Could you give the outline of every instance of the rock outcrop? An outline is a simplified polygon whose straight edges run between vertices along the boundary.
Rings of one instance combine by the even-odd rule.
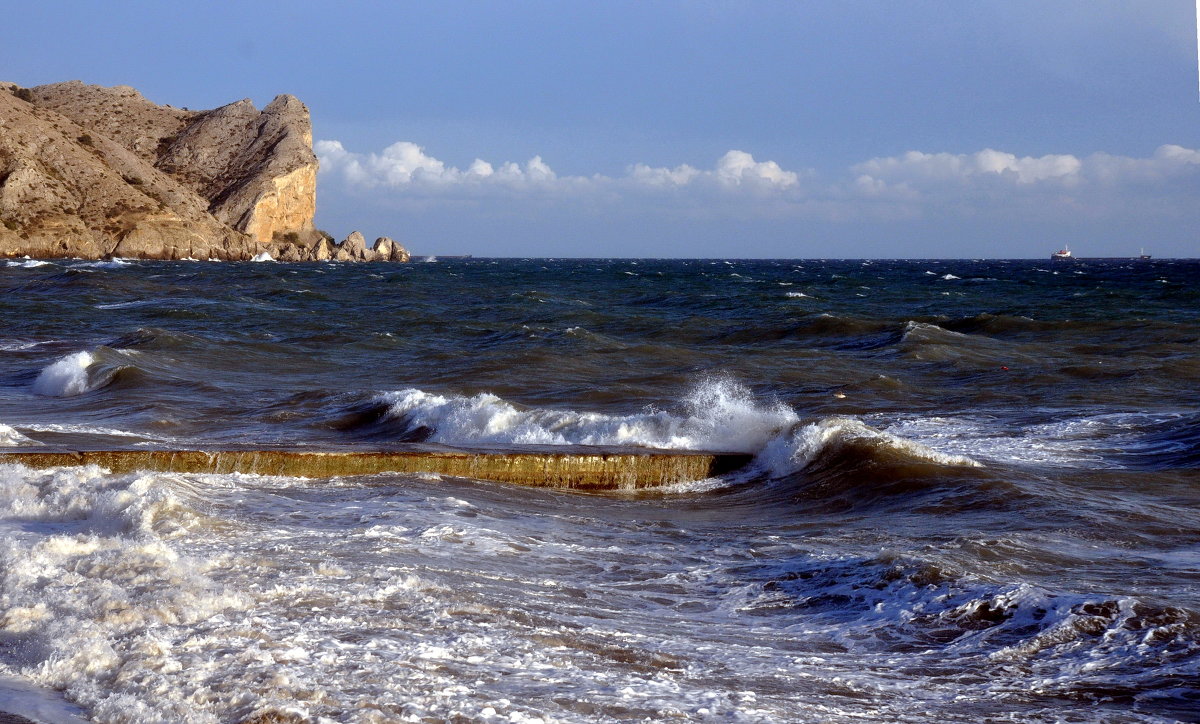
[[[308,109],[292,95],[279,95],[260,112],[246,99],[210,111],[195,111],[154,104],[129,86],[101,87],[73,81],[25,89],[10,83],[0,83],[0,256],[247,260],[265,252],[278,261],[317,261],[341,257],[361,261],[379,256],[360,243],[337,246],[314,226],[317,161],[313,149]]]

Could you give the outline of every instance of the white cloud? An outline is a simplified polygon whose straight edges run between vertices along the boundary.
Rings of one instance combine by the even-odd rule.
[[[711,170],[700,170],[687,165],[670,168],[634,164],[622,177],[594,176],[559,176],[539,155],[522,164],[507,162],[497,166],[477,158],[464,170],[449,166],[414,143],[403,141],[392,144],[379,153],[353,153],[336,140],[322,140],[313,144],[324,174],[340,177],[352,185],[368,187],[386,187],[436,193],[460,191],[525,191],[531,189],[581,192],[684,187],[692,186],[761,193],[791,189],[799,183],[799,173],[782,169],[775,161],[756,161],[750,153],[734,149],[723,155]]]
[[[872,158],[823,179],[812,169],[786,170],[773,160],[759,161],[743,150],[729,150],[706,169],[684,164],[672,167],[635,163],[622,175],[560,176],[538,155],[523,164],[507,162],[496,165],[478,158],[464,169],[449,166],[412,142],[397,142],[378,153],[352,153],[336,140],[316,142],[322,175],[357,188],[392,194],[405,201],[495,198],[515,201],[536,197],[585,202],[594,210],[615,202],[652,210],[682,209],[692,214],[822,218],[840,221],[863,215],[887,219],[914,218],[929,214],[1034,213],[1087,209],[1096,214],[1117,214],[1122,206],[1161,204],[1168,198],[1194,198],[1200,178],[1200,151],[1166,144],[1145,158],[1096,153],[1082,158],[1069,154],[1026,156],[988,148],[971,154],[908,152],[897,156]]]
[[[916,183],[925,184],[942,182],[957,183],[996,179],[1017,184],[1030,184],[1051,180],[1068,183],[1077,179],[1083,164],[1074,155],[1048,155],[1040,157],[1022,157],[992,149],[985,149],[973,154],[927,153],[911,151],[899,156],[872,159],[854,166],[851,171],[866,179],[890,183]]]
[[[1003,188],[1007,186],[1027,190],[1041,187],[1054,192],[1068,191],[1087,193],[1089,188],[1162,184],[1200,170],[1200,152],[1175,145],[1162,145],[1151,157],[1139,158],[1098,153],[1081,158],[1067,154],[1019,157],[1014,154],[988,149],[971,154],[927,153],[911,151],[899,156],[875,158],[853,166],[851,171],[857,175],[856,185],[877,195],[897,187],[929,193],[952,194],[954,188]]]
[[[798,175],[794,172],[784,171],[775,161],[756,162],[751,154],[737,150],[731,150],[718,160],[715,172],[716,177],[726,184],[736,185],[747,184],[763,184],[783,188],[798,184]]]
[[[340,141],[323,140],[315,142],[314,149],[320,160],[322,172],[341,176],[351,184],[369,187],[379,186],[398,187],[450,188],[466,184],[524,185],[552,183],[557,177],[551,168],[537,155],[523,166],[513,163],[505,163],[497,169],[485,161],[476,158],[465,171],[448,166],[444,162],[425,153],[423,148],[412,142],[402,141],[394,143],[379,153],[360,154],[347,151]]]

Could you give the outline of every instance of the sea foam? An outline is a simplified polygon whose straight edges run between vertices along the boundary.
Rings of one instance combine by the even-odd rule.
[[[33,383],[32,389],[35,394],[45,396],[64,397],[80,395],[98,387],[89,377],[88,369],[95,361],[94,355],[88,351],[81,351],[63,357],[44,368]]]
[[[976,461],[966,456],[940,452],[917,442],[873,428],[855,417],[832,417],[804,422],[797,411],[782,403],[761,401],[744,385],[728,379],[711,379],[698,384],[685,396],[676,412],[652,409],[628,415],[521,407],[488,392],[470,396],[442,396],[413,388],[386,394],[383,399],[389,404],[388,416],[403,422],[408,431],[425,429],[429,441],[452,445],[491,444],[519,444],[633,446],[665,449],[739,452],[756,454],[756,468],[775,478],[800,472],[833,448],[846,442],[864,441],[914,459],[943,465],[978,466]]]
[[[37,443],[8,425],[0,424],[0,447],[10,446],[33,445]]]
[[[446,444],[480,444],[629,445],[668,449],[688,449],[755,452],[782,429],[799,421],[795,411],[782,404],[761,404],[744,385],[728,380],[710,380],[695,387],[682,401],[682,415],[654,409],[627,415],[520,407],[487,392],[471,396],[443,396],[412,388],[387,394],[382,398],[389,406],[389,416],[404,421],[409,429],[427,428],[430,432],[429,440]]]

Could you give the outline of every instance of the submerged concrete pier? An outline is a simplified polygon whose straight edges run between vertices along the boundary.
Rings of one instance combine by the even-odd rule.
[[[198,450],[111,450],[96,451],[0,453],[0,463],[13,463],[37,468],[96,465],[116,473],[147,471],[190,473],[238,473],[316,478],[394,473],[431,473],[536,487],[593,491],[642,489],[698,480],[730,472],[746,465],[752,457],[748,454],[649,450],[535,451],[493,452],[425,450],[390,452],[255,450],[202,451]]]

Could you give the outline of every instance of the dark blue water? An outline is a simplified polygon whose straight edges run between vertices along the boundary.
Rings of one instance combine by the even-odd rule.
[[[405,265],[11,262],[0,270],[0,444],[16,449],[217,447],[238,444],[374,449],[423,440],[451,445],[585,444],[744,451],[756,455],[750,471],[645,494],[590,496],[431,476],[390,475],[326,480],[0,467],[0,666],[96,721],[443,721],[634,721],[676,718],[730,721],[1200,721],[1200,263],[1192,261],[657,261],[472,259]]]

